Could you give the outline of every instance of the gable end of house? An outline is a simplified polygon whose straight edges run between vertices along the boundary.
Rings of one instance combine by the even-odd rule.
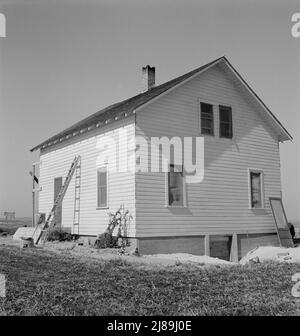
[[[260,98],[251,88],[234,67],[230,63],[225,56],[223,56],[217,59],[183,75],[158,86],[152,87],[148,90],[131,98],[109,106],[82,120],[34,147],[30,151],[32,152],[39,149],[44,149],[78,136],[82,134],[106,125],[118,120],[126,118],[133,115],[142,108],[152,103],[166,94],[189,81],[214,66],[218,64],[223,64],[245,89],[248,94],[257,102],[257,106],[259,106],[274,130],[278,135],[278,141],[282,142],[293,139],[289,132],[285,128]]]

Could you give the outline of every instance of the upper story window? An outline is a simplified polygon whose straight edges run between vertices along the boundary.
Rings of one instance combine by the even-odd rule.
[[[232,108],[228,106],[224,106],[220,105],[219,107],[219,111],[220,129],[220,137],[228,138],[232,138],[233,134],[232,127]]]
[[[214,135],[214,128],[213,109],[213,105],[206,103],[201,102],[200,105],[201,112],[200,110],[201,116],[201,134],[205,134]]]
[[[169,167],[167,186],[168,200],[167,205],[170,206],[185,206],[185,188],[184,184],[183,167],[179,167],[174,165],[175,164],[170,164],[170,169]]]
[[[263,180],[263,172],[261,171],[253,170],[249,170],[249,177],[250,197],[250,207],[253,208],[263,208],[264,206],[264,201]]]
[[[108,192],[107,173],[107,167],[106,165],[97,169],[97,208],[107,208],[108,206]]]

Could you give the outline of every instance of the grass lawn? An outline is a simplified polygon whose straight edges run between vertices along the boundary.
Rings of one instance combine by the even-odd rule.
[[[7,298],[0,298],[0,315],[290,315],[295,314],[295,308],[291,294],[291,289],[294,283],[290,280],[293,274],[300,271],[300,266],[291,264],[259,264],[247,266],[217,267],[207,267],[203,268],[186,265],[167,267],[142,266],[137,264],[127,263],[121,260],[101,261],[77,259],[70,256],[55,254],[51,252],[37,249],[27,250],[21,250],[16,247],[1,245],[0,250],[0,273],[5,274],[7,279]]]

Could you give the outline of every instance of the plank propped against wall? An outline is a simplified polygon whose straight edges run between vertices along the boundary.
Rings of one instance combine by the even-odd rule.
[[[294,245],[292,237],[290,233],[286,216],[283,206],[281,198],[277,198],[273,197],[275,198],[269,198],[270,203],[278,235],[279,241],[281,246],[286,247],[294,247]]]

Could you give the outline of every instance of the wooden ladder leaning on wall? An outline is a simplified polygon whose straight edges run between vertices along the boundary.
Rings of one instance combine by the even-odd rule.
[[[75,174],[75,182],[74,201],[74,207],[73,226],[73,232],[71,232],[75,235],[79,235],[79,231],[80,211],[80,202],[81,182],[81,158],[79,158],[79,161],[76,167]]]
[[[53,228],[54,224],[55,214],[57,208],[62,202],[69,185],[73,175],[77,167],[80,166],[80,157],[79,155],[74,157],[74,159],[69,170],[66,178],[64,183],[61,188],[56,198],[52,208],[45,222],[43,223],[42,224],[41,231],[37,236],[35,241],[33,242],[36,244],[40,243],[38,242],[44,243],[46,242],[50,229]],[[32,236],[33,239],[38,228],[36,225],[36,229]]]

